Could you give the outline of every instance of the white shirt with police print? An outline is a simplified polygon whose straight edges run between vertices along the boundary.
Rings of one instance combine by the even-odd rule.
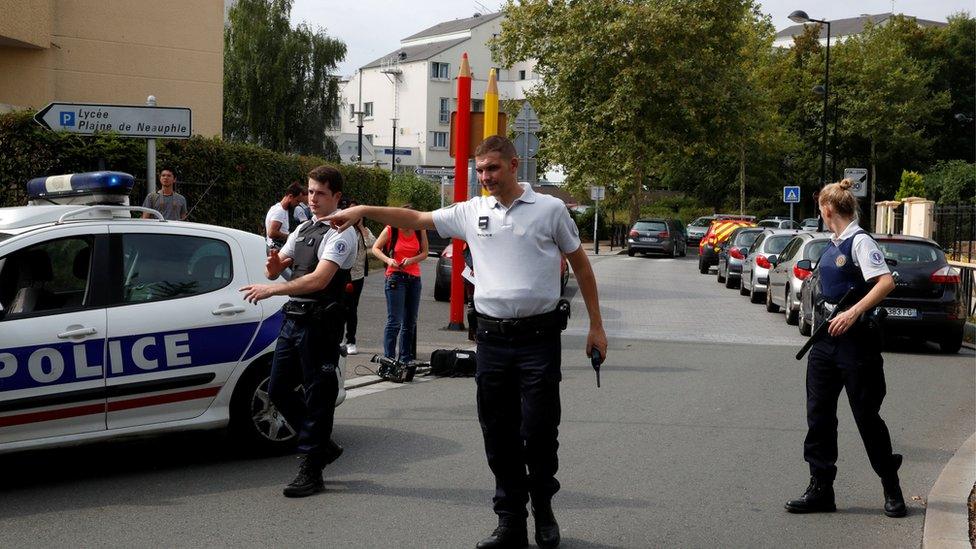
[[[467,201],[434,211],[432,215],[436,229],[441,236],[466,240],[471,251],[475,281],[474,302],[478,313],[497,318],[522,318],[549,312],[555,309],[560,295],[560,277],[561,255],[576,251],[580,246],[579,232],[564,203],[555,197],[535,193],[529,184],[520,183],[524,192],[507,209],[492,196],[477,196]]]
[[[882,251],[875,240],[866,234],[854,235],[851,252],[855,266],[860,268],[864,280],[868,281],[876,277],[890,272]],[[854,219],[844,230],[841,234],[832,236],[831,241],[836,246],[862,229]]]
[[[357,248],[356,231],[345,231],[341,233],[330,227],[320,243],[316,254],[319,260],[329,260],[338,265],[340,269],[350,269],[355,262]],[[296,229],[293,233],[289,234],[285,244],[280,250],[280,254],[289,257],[294,257],[296,240],[304,227],[304,223]]]

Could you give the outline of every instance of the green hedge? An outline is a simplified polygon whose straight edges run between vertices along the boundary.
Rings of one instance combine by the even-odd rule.
[[[196,137],[186,140],[157,140],[157,167],[172,166],[177,171],[177,191],[186,196],[191,212],[190,221],[220,225],[261,233],[267,208],[280,199],[290,181],[306,182],[306,175],[313,167],[328,163],[318,157],[281,154],[252,145],[227,142],[217,138]],[[87,137],[45,130],[32,121],[33,111],[19,111],[0,115],[0,206],[26,205],[26,181],[35,177],[106,169],[130,173],[138,179],[131,197],[132,204],[140,204],[145,194],[146,140],[120,137],[109,134]],[[362,204],[386,205],[389,189],[389,174],[383,170],[345,165],[338,165],[345,180],[344,196],[352,197]]]

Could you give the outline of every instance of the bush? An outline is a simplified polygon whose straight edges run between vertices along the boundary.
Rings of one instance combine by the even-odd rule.
[[[916,172],[907,170],[902,171],[900,186],[895,195],[895,200],[901,200],[910,197],[925,197],[926,193],[926,187],[922,175]]]
[[[394,175],[391,179],[388,200],[389,206],[399,206],[409,203],[416,209],[422,211],[431,211],[440,207],[440,194],[439,186],[427,179],[412,174],[400,173]]]
[[[594,216],[596,215],[596,209],[590,206],[586,211],[579,213],[573,213],[572,216],[576,224],[580,234],[581,239],[585,241],[593,241]],[[609,232],[607,226],[607,211],[601,211],[597,221],[599,238],[602,239],[609,239]]]
[[[254,145],[226,142],[217,138],[196,137],[186,140],[157,140],[157,167],[172,166],[177,172],[177,190],[187,198],[191,221],[226,226],[258,233],[263,232],[264,218],[268,208],[281,197],[288,184],[293,181],[305,183],[308,170],[327,162],[318,157],[281,154]],[[145,195],[146,147],[145,140],[119,137],[109,134],[87,137],[45,130],[32,121],[33,112],[20,111],[0,115],[0,188],[0,207],[26,204],[26,182],[35,177],[103,169],[126,172],[135,176],[137,181],[130,198],[132,204],[140,204]],[[386,205],[389,187],[389,175],[382,170],[348,165],[338,165],[345,181],[343,195],[356,198],[362,204]]]
[[[924,180],[927,198],[943,204],[953,204],[965,201],[976,202],[976,164],[968,163],[962,160],[952,160],[938,164],[933,171],[925,175]]]

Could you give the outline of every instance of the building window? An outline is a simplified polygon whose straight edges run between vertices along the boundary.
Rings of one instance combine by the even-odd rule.
[[[439,99],[439,124],[450,124],[450,114],[451,110],[450,105],[450,98],[443,98],[443,97]]]
[[[525,80],[526,78],[526,71],[524,70],[518,70],[519,80]]]
[[[349,117],[350,121],[354,121],[355,119],[355,113],[356,111],[355,104],[349,104]]]
[[[448,132],[432,132],[432,139],[430,149],[447,149],[448,145]]]
[[[484,112],[484,99],[471,99],[471,112]]]
[[[373,102],[367,102],[363,104],[364,118],[372,118],[374,113],[373,110]]]
[[[431,79],[439,79],[448,80],[450,79],[449,72],[449,63],[435,62],[431,62]]]

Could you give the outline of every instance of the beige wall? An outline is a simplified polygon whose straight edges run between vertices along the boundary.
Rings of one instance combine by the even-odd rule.
[[[186,106],[192,109],[193,133],[207,136],[220,135],[222,130],[223,45],[224,1],[217,0],[0,0],[0,65],[0,108],[41,108],[53,101],[143,105],[148,95],[155,95],[159,106]]]

